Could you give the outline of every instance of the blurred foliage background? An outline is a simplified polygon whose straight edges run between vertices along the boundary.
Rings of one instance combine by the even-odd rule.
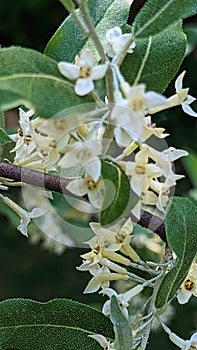
[[[70,298],[99,307],[103,298],[97,294],[85,295],[81,294],[91,276],[87,273],[76,271],[76,265],[80,266],[81,260],[79,256],[85,251],[78,249],[67,249],[63,255],[57,256],[46,251],[39,245],[31,245],[29,241],[18,232],[10,220],[1,204],[0,216],[1,224],[0,255],[0,300],[15,297],[31,298],[40,301],[46,301],[53,298],[60,297]],[[32,48],[36,50],[43,51],[48,41],[65,17],[65,10],[58,1],[50,0],[18,0],[11,3],[1,0],[0,11],[1,18],[0,25],[1,43],[2,47],[17,45]],[[175,147],[187,149],[191,155],[185,159],[176,163],[177,173],[186,175],[185,179],[180,181],[175,194],[188,196],[197,203],[197,123],[196,119],[184,114],[180,108],[175,108],[154,117],[157,124],[165,128],[171,135],[167,139],[167,144]],[[197,25],[196,17],[192,17],[184,23],[184,28],[188,38],[188,53],[178,73],[187,70],[183,85],[190,87],[191,96],[197,96],[197,81],[196,77],[197,61]],[[187,338],[197,329],[197,300],[193,297],[186,306],[180,306],[175,299],[173,305],[173,314],[168,324],[179,336]],[[157,348],[158,344],[161,349],[176,349],[176,347],[170,344],[166,335],[157,331],[151,335],[149,348]],[[173,93],[173,81],[165,92],[167,96]],[[12,193],[15,198],[19,196],[19,191],[15,189]],[[193,103],[193,108],[197,111],[197,104]]]

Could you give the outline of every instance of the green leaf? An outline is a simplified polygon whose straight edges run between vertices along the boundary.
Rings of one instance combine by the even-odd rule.
[[[197,236],[196,232],[197,216],[197,207],[189,200],[185,198],[174,197],[172,200],[167,212],[166,217],[165,223],[167,239],[170,249],[176,253],[177,257],[176,263],[169,273],[167,273],[162,282],[157,295],[156,302],[156,307],[161,308],[166,304],[173,298],[186,276],[193,260],[197,252]]]
[[[114,337],[112,324],[109,319],[100,312],[82,304],[70,300],[62,299],[57,299],[44,303],[34,301],[25,299],[10,299],[0,303],[0,349],[41,350],[58,350],[62,349],[71,350],[99,350],[100,346],[96,344],[94,340],[87,336],[90,334],[99,333],[110,339]]]
[[[127,350],[132,349],[132,345],[133,341],[131,326],[130,326],[128,321],[123,314],[118,304],[116,296],[112,296],[111,301],[111,307],[110,318],[114,325],[114,329],[116,337],[115,338],[115,349],[120,350]]]
[[[57,62],[42,54],[33,50],[17,47],[13,47],[0,50],[0,90],[1,94],[0,107],[1,111],[16,107],[21,104],[24,104],[30,107],[32,106],[36,109],[37,113],[44,117],[48,118],[66,108],[91,101],[92,101],[92,97],[80,97],[75,94],[73,89],[73,85],[64,78],[60,73],[57,67]]]
[[[49,118],[57,113],[63,111],[67,108],[78,105],[84,103],[92,101],[91,97],[86,97],[82,98],[76,95],[73,90],[73,86],[65,80],[57,77],[48,75],[40,74],[31,74],[26,73],[24,74],[14,74],[11,76],[6,76],[0,79],[0,89],[4,90],[11,93],[11,96],[16,95],[21,97],[16,99],[17,103],[13,103],[13,99],[10,103],[11,107],[17,106],[19,102],[29,107],[34,107],[37,113],[41,116],[45,118]],[[0,110],[4,110],[5,106],[4,101],[0,101]]]
[[[143,7],[137,16],[133,24],[133,33],[136,38],[149,37],[147,36],[153,35],[163,30],[173,23],[182,18],[186,18],[193,15],[197,13],[197,4],[196,0],[179,0],[149,0]]]
[[[100,221],[101,225],[105,226],[110,224],[118,220],[128,214],[132,208],[136,205],[139,198],[131,189],[128,177],[125,174],[118,166],[112,163],[102,160],[102,177],[104,181],[104,188],[105,186],[104,195],[104,199],[102,205],[102,209],[100,215]]]
[[[81,30],[75,22],[72,13],[62,24],[55,33],[47,45],[45,50],[45,54],[49,56],[58,61],[68,61],[72,62],[77,54],[86,46],[93,48],[94,46],[81,31]],[[97,34],[103,38],[107,30],[115,26],[121,26],[126,23],[128,18],[130,5],[129,1],[125,0],[88,0],[87,3],[92,21],[95,27]],[[76,10],[80,14],[80,10]]]
[[[8,90],[9,91],[1,90],[0,89],[0,94],[1,98],[0,103],[0,110],[2,111],[6,111],[9,109],[15,108],[16,107],[22,104],[24,104],[28,102],[19,95],[14,93],[13,93]]]
[[[121,69],[126,79],[130,84],[145,83],[148,90],[152,90],[160,92],[164,91],[169,83],[175,75],[184,57],[186,46],[186,37],[182,30],[182,21],[178,21],[170,26],[165,30],[154,36],[150,36],[149,38],[141,39],[136,39],[136,47],[133,54],[127,54],[127,55],[121,67]]]
[[[0,129],[0,145],[4,145],[8,143],[11,143],[12,141],[9,137],[7,133],[1,128]]]
[[[5,127],[5,117],[3,112],[0,112],[0,127],[4,129]],[[1,90],[0,92],[0,97],[1,95]]]
[[[186,55],[188,55],[196,49],[197,45],[197,25],[190,25],[192,24],[184,26],[184,31],[187,37],[187,48]]]
[[[12,143],[12,141],[2,127],[1,129],[0,127],[0,160],[2,160],[5,156],[5,149],[6,147],[4,146],[10,143]]]
[[[23,74],[27,73],[40,74],[40,73],[57,76],[57,77],[62,78],[62,76],[59,71],[57,67],[57,62],[53,60],[45,55],[38,52],[34,50],[15,46],[11,47],[2,49],[0,51],[0,77],[7,76],[19,73]]]

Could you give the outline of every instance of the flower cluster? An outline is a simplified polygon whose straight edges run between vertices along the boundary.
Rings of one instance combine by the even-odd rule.
[[[19,124],[20,126],[16,134],[9,135],[12,140],[16,143],[15,147],[11,151],[13,154],[15,151],[14,164],[31,168],[38,170],[55,170],[55,164],[59,158],[59,153],[56,148],[56,142],[54,138],[45,133],[39,132],[38,128],[37,128],[40,122],[39,118],[33,119],[29,119],[35,114],[35,110],[30,110],[26,112],[20,108],[19,111]]]
[[[119,265],[130,266],[132,261],[139,262],[140,258],[130,244],[132,236],[131,235],[133,229],[131,219],[128,219],[122,226],[116,225],[109,228],[104,228],[98,223],[90,222],[90,226],[96,235],[87,242],[91,249],[91,251],[80,256],[84,259],[82,265],[77,269],[83,271],[89,271],[94,277],[90,281],[84,292],[87,293],[91,293],[97,291],[100,287],[104,288],[108,288],[110,284],[110,281],[117,280],[126,280],[129,278],[127,269]],[[120,250],[120,254],[116,252]]]

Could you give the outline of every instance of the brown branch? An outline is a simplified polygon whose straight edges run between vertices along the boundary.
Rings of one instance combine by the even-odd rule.
[[[48,190],[57,192],[71,196],[71,194],[65,187],[69,184],[70,180],[57,176],[27,168],[11,164],[4,162],[0,162],[0,176],[3,177],[28,184],[44,188]],[[78,198],[79,200],[79,197],[73,194],[72,193],[72,197]],[[85,200],[85,198],[82,199]]]
[[[57,192],[71,196],[82,200],[87,202],[87,198],[85,196],[81,197],[70,193],[66,188],[70,181],[71,180],[49,174],[11,164],[4,162],[0,162],[0,176],[18,181],[32,185],[44,188],[48,190]],[[156,233],[165,243],[166,241],[165,227],[162,219],[146,211],[142,210],[140,219],[138,220],[135,216],[131,215],[132,221],[139,224],[143,227],[145,227]]]

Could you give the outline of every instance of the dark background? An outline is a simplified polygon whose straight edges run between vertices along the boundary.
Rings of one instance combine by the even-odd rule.
[[[87,273],[76,271],[75,266],[81,264],[79,255],[83,252],[78,249],[69,249],[61,256],[55,256],[44,250],[38,245],[32,246],[13,226],[6,215],[1,214],[0,263],[0,300],[16,297],[23,297],[43,301],[58,297],[64,297],[99,306],[103,298],[96,293],[91,295],[83,295],[82,292],[91,276]],[[6,0],[1,0],[0,9],[0,30],[2,47],[17,45],[32,48],[42,52],[48,41],[65,17],[65,11],[63,7],[58,1],[50,0],[18,0],[11,3]],[[173,111],[163,112],[157,119],[157,124],[166,128],[171,135],[168,139],[168,144],[180,148],[187,148],[197,155],[197,123],[195,119],[184,114],[180,108],[174,108]],[[197,301],[193,297],[186,306],[179,306],[175,299],[173,303],[175,313],[170,326],[180,337],[187,338],[197,329]],[[196,70],[197,52],[195,48],[190,55],[186,57],[178,73],[186,69],[185,86],[189,86],[191,95],[197,96]],[[162,333],[155,333],[151,336],[149,348],[156,349],[159,344],[160,349],[178,349],[167,340],[167,336]],[[177,195],[186,194],[192,187],[188,171],[182,162],[177,162],[177,172],[182,173],[187,176],[177,187]],[[196,18],[194,17],[185,22],[185,28],[196,25]],[[172,93],[173,87],[173,82],[166,91],[167,96]],[[142,1],[135,1],[133,6],[137,10]],[[130,13],[130,20],[135,16]],[[17,196],[16,189],[13,195]],[[192,105],[197,109],[196,104]]]

